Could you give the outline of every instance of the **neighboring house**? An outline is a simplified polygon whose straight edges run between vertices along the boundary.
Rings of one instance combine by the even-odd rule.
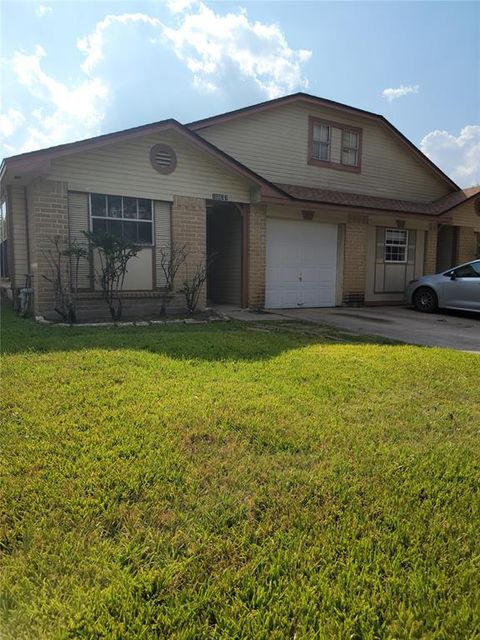
[[[362,304],[401,303],[408,280],[472,259],[478,250],[480,227],[480,187],[462,190],[382,116],[303,93],[299,93],[185,125],[169,120],[8,158],[1,167],[1,193],[7,209],[9,277],[14,290],[24,286],[25,274],[33,274],[34,313],[52,318],[53,295],[49,283],[41,276],[48,272],[46,256],[54,237],[83,240],[82,230],[109,230],[140,242],[142,249],[129,265],[124,294],[127,314],[145,315],[157,312],[164,281],[157,248],[173,242],[189,245],[188,273],[215,253],[201,301],[257,308],[304,307]],[[99,317],[105,313],[95,277],[95,256],[81,267],[80,317]],[[185,269],[177,276],[177,290],[185,276]]]

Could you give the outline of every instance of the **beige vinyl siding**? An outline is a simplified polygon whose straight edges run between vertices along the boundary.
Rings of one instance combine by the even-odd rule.
[[[294,103],[243,116],[196,132],[272,182],[284,183],[417,201],[426,202],[442,197],[451,191],[447,184],[409,151],[407,147],[380,123],[334,110],[301,103]],[[315,166],[307,164],[308,140],[308,120],[309,116],[337,122],[347,126],[363,128],[361,173],[357,173]]]
[[[475,211],[474,199],[472,199],[456,208],[453,213],[453,219],[452,224],[456,226],[469,227],[473,228],[476,231],[480,232],[480,216]]]
[[[68,182],[70,189],[76,191],[93,192],[172,201],[175,194],[210,199],[213,193],[227,194],[230,201],[249,202],[251,184],[223,165],[200,150],[176,132],[169,131],[161,134],[152,134],[127,141],[116,143],[90,151],[77,153],[52,161],[49,179]],[[149,153],[152,146],[158,143],[163,143],[172,147],[177,155],[177,167],[172,174],[162,175],[153,169],[150,163]]]
[[[341,156],[342,134],[342,130],[336,127],[331,127],[331,141],[330,158],[331,162],[339,164],[341,161]]]
[[[22,288],[25,284],[25,274],[29,273],[27,239],[26,202],[24,186],[12,186],[9,190],[8,209],[8,213],[11,217],[10,230],[13,236],[10,240],[10,246],[13,246],[13,272],[10,276],[13,286]]]
[[[160,256],[159,247],[169,247],[171,243],[171,204],[167,202],[154,201],[154,220],[155,230],[154,228],[156,249],[155,253],[156,257],[156,286],[161,287],[165,286],[166,282],[164,273],[160,263]]]
[[[70,243],[74,241],[83,246],[87,246],[87,241],[83,233],[89,229],[89,194],[85,193],[69,191],[68,196],[69,234]],[[79,269],[78,286],[83,289],[90,288],[91,284],[90,277],[90,268],[89,261],[82,259],[79,263]]]

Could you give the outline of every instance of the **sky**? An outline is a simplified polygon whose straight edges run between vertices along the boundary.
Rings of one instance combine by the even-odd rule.
[[[261,1],[157,0],[146,2],[121,1],[41,0],[36,2],[3,0],[0,5],[1,31],[0,157],[4,157],[172,117],[184,123],[298,91],[303,91],[384,115],[462,187],[480,183],[480,2],[445,1],[409,2],[345,2]]]

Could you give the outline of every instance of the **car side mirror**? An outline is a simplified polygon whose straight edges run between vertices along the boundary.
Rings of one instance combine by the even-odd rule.
[[[450,280],[455,281],[456,279],[456,277],[455,272],[451,272],[453,273],[450,273]]]

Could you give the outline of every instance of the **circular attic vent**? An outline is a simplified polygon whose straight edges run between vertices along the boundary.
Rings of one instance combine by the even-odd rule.
[[[175,152],[170,146],[163,144],[155,144],[150,151],[150,161],[154,169],[161,174],[171,174],[175,169],[177,164],[177,160]]]

